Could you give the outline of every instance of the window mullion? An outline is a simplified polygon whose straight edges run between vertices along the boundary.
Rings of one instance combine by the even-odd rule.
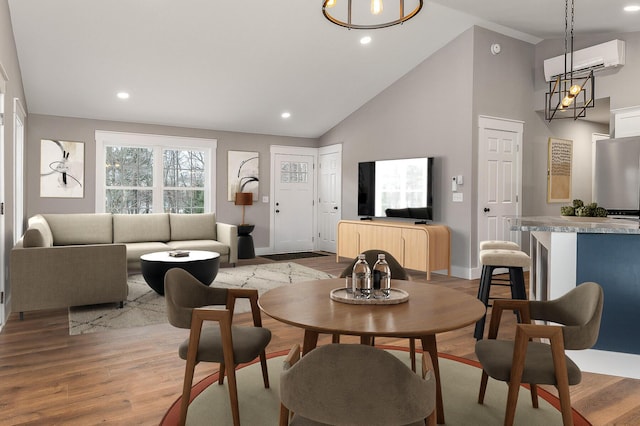
[[[163,147],[155,146],[153,156],[154,156],[153,185],[153,212],[160,213],[164,212],[164,186],[163,175],[164,171],[163,162]]]

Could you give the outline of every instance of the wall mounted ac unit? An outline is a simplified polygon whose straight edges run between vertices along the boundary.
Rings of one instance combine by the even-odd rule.
[[[619,66],[625,64],[625,42],[618,39],[575,51],[573,56],[573,72],[592,69],[602,69]],[[550,81],[556,76],[565,72],[564,60],[565,54],[544,60],[544,71],[546,81]],[[570,55],[567,55],[567,64],[566,71],[570,72]]]

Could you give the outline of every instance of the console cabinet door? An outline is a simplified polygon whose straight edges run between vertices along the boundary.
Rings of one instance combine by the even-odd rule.
[[[346,222],[340,222],[338,225],[338,256],[350,258],[356,258],[360,252],[359,233],[359,226],[360,225]]]
[[[427,233],[421,229],[402,229],[402,238],[405,246],[404,255],[404,260],[403,264],[404,268],[425,271],[427,270],[427,259],[429,251]]]

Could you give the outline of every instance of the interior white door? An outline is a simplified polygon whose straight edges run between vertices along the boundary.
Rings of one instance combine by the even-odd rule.
[[[336,240],[338,223],[341,217],[341,145],[337,145],[331,147],[321,148],[319,153],[318,166],[318,234],[317,249],[333,253],[336,253]]]
[[[276,253],[307,251],[314,249],[314,218],[315,208],[314,203],[315,155],[275,153],[273,157],[274,185],[273,199],[274,249]]]
[[[0,303],[0,331],[5,323],[5,307],[7,296],[5,292],[6,288],[5,278],[7,275],[5,267],[5,242],[10,240],[5,234],[5,191],[6,167],[0,167],[0,235],[2,239],[0,243],[0,292],[2,300]],[[5,164],[4,160],[5,144],[4,140],[5,128],[5,120],[6,116],[4,108],[5,103],[4,98],[6,82],[5,74],[0,63],[0,164]]]
[[[481,117],[479,121],[478,188],[478,242],[485,240],[506,240],[520,243],[520,232],[510,230],[510,224],[506,218],[520,214],[521,174],[521,145],[523,130],[523,123],[515,121]]]

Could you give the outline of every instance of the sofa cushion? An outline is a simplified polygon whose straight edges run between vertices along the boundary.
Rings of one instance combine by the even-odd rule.
[[[158,242],[135,242],[133,243],[127,243],[126,246],[127,259],[128,263],[137,262],[141,255],[156,252],[167,251],[172,250],[169,246],[164,243]]]
[[[53,237],[53,245],[100,244],[108,244],[113,242],[113,236],[112,215],[109,213],[80,213],[78,214],[43,214],[51,230]]]
[[[214,213],[196,214],[177,214],[170,213],[171,241],[192,240],[205,239],[216,240],[216,219]]]
[[[23,248],[42,247],[46,247],[45,244],[44,238],[42,234],[39,229],[35,228],[31,228],[26,230],[23,239]]]
[[[150,214],[113,214],[114,242],[119,243],[144,242],[165,242],[170,240],[170,234],[169,215],[165,213],[154,213]]]
[[[36,229],[40,232],[43,239],[43,247],[51,247],[53,244],[53,235],[49,226],[46,220],[43,216],[38,214],[28,219],[28,229]],[[24,245],[24,239],[23,241],[23,247]]]
[[[230,250],[229,246],[214,240],[185,240],[181,241],[171,241],[167,242],[167,246],[169,246],[171,250],[198,250],[211,251],[216,252],[223,256],[228,255]]]

